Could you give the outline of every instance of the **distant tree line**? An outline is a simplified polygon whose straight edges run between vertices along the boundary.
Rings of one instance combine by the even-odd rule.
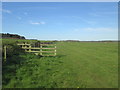
[[[103,40],[99,41],[101,40],[97,41],[85,41],[73,40],[59,40],[62,42],[118,42],[118,40]],[[56,42],[57,42],[57,41],[56,40]]]
[[[0,38],[6,38],[17,39],[25,39],[25,37],[24,36],[16,35],[18,34],[13,34],[5,33],[7,34],[3,33],[0,33],[0,37],[1,36]]]

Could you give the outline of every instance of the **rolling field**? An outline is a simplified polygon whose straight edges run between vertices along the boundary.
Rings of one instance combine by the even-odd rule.
[[[17,55],[19,56],[14,55],[11,57],[7,59],[8,63],[3,63],[3,88],[16,88],[20,87],[25,88],[117,88],[118,86],[118,44],[115,42],[58,42],[57,45],[57,56],[55,57],[41,57],[31,54],[26,53],[22,54]],[[12,59],[15,63],[16,64],[11,63]]]
[[[97,87],[95,88],[104,87],[102,88],[109,87],[117,87],[118,81],[118,59],[117,43],[91,43],[87,42],[89,43],[62,43],[59,45],[59,49],[60,53],[64,53],[62,54],[67,56],[64,56],[64,58],[65,62],[63,67],[62,65],[63,70],[67,70],[69,73],[68,77],[70,74],[72,79],[73,77],[73,81],[83,82],[86,87]],[[72,86],[71,84],[70,86]]]

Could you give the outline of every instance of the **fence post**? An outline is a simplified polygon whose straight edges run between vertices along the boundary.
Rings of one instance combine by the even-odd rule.
[[[55,57],[56,55],[56,45],[55,47]]]
[[[29,51],[31,51],[31,45],[29,45]]]
[[[42,55],[42,45],[40,43],[40,55]]]
[[[4,61],[6,61],[6,52],[7,54],[6,50],[6,46],[4,46]]]

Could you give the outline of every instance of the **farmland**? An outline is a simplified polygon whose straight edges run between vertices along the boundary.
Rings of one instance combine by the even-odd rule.
[[[117,88],[118,86],[118,46],[117,42],[58,42],[56,43],[57,47],[57,56],[51,57],[42,57],[34,55],[35,54],[26,53],[18,47],[16,45],[16,49],[11,50],[11,52],[13,51],[15,52],[11,54],[13,55],[8,55],[7,60],[6,62],[3,62],[3,88],[54,88]],[[10,43],[11,45],[16,42],[15,40],[11,40],[3,39],[3,45]]]

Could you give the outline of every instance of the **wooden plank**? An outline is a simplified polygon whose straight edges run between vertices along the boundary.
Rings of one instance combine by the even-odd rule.
[[[40,44],[40,47],[32,47],[31,44],[25,43],[23,43],[19,44],[21,43],[17,44],[22,46],[22,50],[23,48],[26,52],[35,53],[36,55],[40,55],[39,54],[43,56],[56,56],[56,44]],[[53,53],[55,55],[45,55],[42,53]],[[51,50],[55,50],[53,51],[43,51],[43,49],[48,50],[46,49]],[[53,46],[55,46],[50,48],[50,47],[49,48],[47,47],[42,47],[45,46]],[[37,51],[34,50],[39,50]],[[33,50],[32,51],[32,49],[33,49]]]
[[[55,55],[41,55],[44,56],[57,56]]]
[[[21,47],[24,49],[57,49],[55,48],[44,48],[32,47]]]
[[[39,51],[41,52],[52,53],[56,52],[54,51]]]
[[[36,52],[40,53],[43,52],[50,53],[54,53],[56,51],[25,51],[28,52]]]
[[[46,46],[55,46],[57,44],[41,44],[39,45]],[[22,43],[18,43],[17,45],[30,45],[32,44],[24,43],[26,44]]]
[[[41,48],[44,49],[57,49],[55,48]]]
[[[42,56],[57,56],[55,55],[41,55]],[[35,53],[35,55],[40,55],[40,54],[39,53]]]
[[[35,53],[35,55],[39,55],[39,53]]]
[[[22,44],[16,44],[19,45],[32,45],[30,44],[26,44],[22,43],[24,44],[20,43]]]
[[[23,49],[42,49],[40,48],[35,47],[37,48],[34,47],[23,47]]]
[[[39,44],[42,46],[55,46],[57,44]]]

